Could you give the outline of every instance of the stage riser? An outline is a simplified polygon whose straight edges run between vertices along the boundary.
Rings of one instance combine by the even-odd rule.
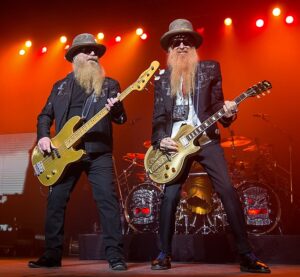
[[[235,245],[232,237],[228,233],[208,236],[196,235],[175,235],[173,241],[173,248],[172,255],[173,261],[188,262],[227,263],[239,261],[235,249]],[[263,235],[261,236],[250,236],[250,241],[258,257],[269,263],[300,264],[300,236],[292,235]],[[155,257],[159,250],[157,243],[157,234],[146,233],[144,234],[133,234],[124,236],[124,242],[125,254],[128,261],[149,261]],[[80,253],[79,258],[83,260],[98,260],[105,259],[104,248],[101,234],[83,234],[79,236],[79,243]]]

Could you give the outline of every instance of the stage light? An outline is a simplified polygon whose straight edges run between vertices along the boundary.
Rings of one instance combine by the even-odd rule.
[[[19,52],[19,55],[23,56],[24,54],[25,56],[26,51],[23,49],[22,48]]]
[[[233,25],[232,24],[232,19],[231,18],[227,18],[224,20],[224,24],[227,26]]]
[[[117,36],[115,39],[116,42],[120,42],[121,40],[121,36]]]
[[[259,29],[260,28],[264,26],[264,20],[263,19],[260,19],[256,20],[256,25]]]
[[[294,21],[294,17],[292,16],[287,16],[285,20],[287,24],[292,24]]]
[[[281,14],[281,9],[277,7],[272,10],[272,14],[277,17],[278,16]]]
[[[46,48],[48,47],[43,47],[41,50],[41,51],[42,54],[46,53],[48,49]]]
[[[29,40],[28,39],[25,43],[25,45],[28,49],[29,48],[32,46],[32,42]]]
[[[147,39],[147,35],[148,34],[144,33],[139,37],[143,40],[146,40]]]
[[[61,36],[60,39],[61,44],[62,43],[66,43],[67,39],[67,37],[65,36]]]
[[[101,32],[97,34],[97,38],[100,40],[103,40],[104,38],[104,33]]]
[[[137,28],[136,30],[136,34],[139,36],[141,36],[143,33],[143,29],[141,28]]]
[[[197,28],[196,30],[199,34],[203,35],[205,30],[204,27],[199,27],[201,28]]]

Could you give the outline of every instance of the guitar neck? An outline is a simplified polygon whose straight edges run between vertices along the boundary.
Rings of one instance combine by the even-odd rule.
[[[222,117],[224,116],[225,112],[224,108],[222,108],[219,110],[198,126],[194,128],[194,130],[187,135],[186,134],[186,138],[190,141],[196,139],[202,135],[205,130],[206,130],[215,123]],[[249,96],[245,93],[243,93],[241,94],[233,100],[237,105],[238,105]]]
[[[68,148],[72,146],[78,141],[94,126],[103,118],[109,113],[109,112],[106,107],[104,107],[89,120],[74,132],[65,142],[65,143]],[[117,98],[119,101],[123,101],[134,89],[134,85],[132,85],[129,87],[120,94]]]

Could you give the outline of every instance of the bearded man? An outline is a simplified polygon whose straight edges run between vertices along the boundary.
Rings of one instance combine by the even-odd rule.
[[[168,52],[168,68],[155,82],[155,92],[152,131],[152,144],[154,148],[171,152],[178,151],[178,146],[174,138],[182,124],[188,124],[196,127],[224,107],[225,114],[219,121],[224,127],[228,127],[236,118],[237,106],[234,101],[224,101],[220,65],[215,61],[199,61],[196,50],[202,43],[202,36],[194,31],[191,22],[185,19],[177,19],[169,24],[169,31],[162,36],[160,41],[163,49]],[[244,217],[238,197],[229,176],[223,150],[220,145],[220,134],[217,124],[212,124],[201,137],[199,141],[202,150],[190,159],[180,179],[175,182],[164,187],[160,212],[159,228],[160,252],[150,267],[154,270],[162,270],[171,268],[172,239],[175,227],[175,215],[180,198],[181,188],[189,173],[189,165],[195,160],[200,163],[211,179],[214,189],[219,195],[226,211],[228,220],[235,239],[238,251],[241,257],[240,271],[269,273],[270,269],[255,256],[249,243],[245,226]]]
[[[55,119],[56,132],[60,131],[72,116],[80,116],[83,123],[87,121],[105,106],[110,112],[85,134],[83,138],[76,147],[84,149],[87,153],[79,162],[73,163],[67,168],[62,178],[54,185],[50,187],[48,199],[45,228],[45,234],[46,248],[44,254],[36,261],[30,261],[28,266],[32,268],[47,267],[60,267],[63,251],[65,210],[71,193],[82,172],[85,171],[92,187],[93,196],[96,202],[103,233],[103,241],[105,248],[105,253],[111,270],[126,270],[127,266],[124,260],[121,225],[118,200],[117,199],[113,180],[112,141],[112,123],[123,124],[127,119],[123,106],[117,97],[120,92],[120,87],[117,81],[105,76],[104,71],[98,60],[106,52],[106,46],[97,43],[93,35],[86,33],[76,35],[71,46],[66,53],[65,57],[73,66],[73,71],[55,84],[45,105],[38,117],[37,132],[38,147],[45,155],[49,155],[55,148],[50,139],[50,127]]]

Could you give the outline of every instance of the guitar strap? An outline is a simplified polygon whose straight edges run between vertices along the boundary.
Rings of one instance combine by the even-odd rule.
[[[95,97],[95,93],[93,93],[89,95],[84,105],[82,112],[81,118],[84,120],[86,119],[88,114],[90,110],[91,105],[94,101]]]

